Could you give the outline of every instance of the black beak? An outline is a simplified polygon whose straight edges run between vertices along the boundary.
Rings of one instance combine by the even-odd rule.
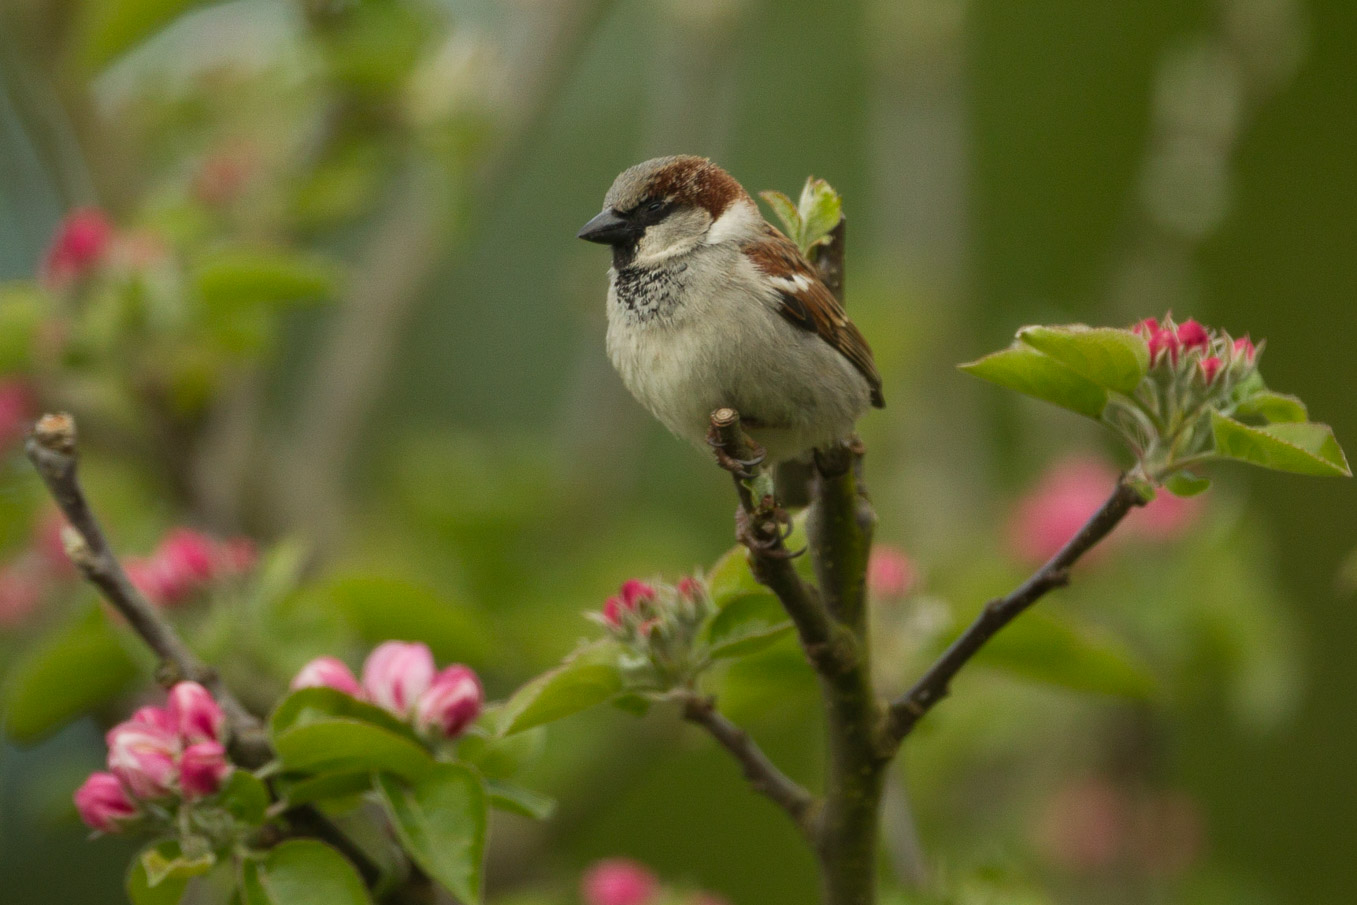
[[[606,209],[583,226],[577,234],[578,238],[601,244],[614,245],[625,244],[635,237],[636,231],[630,223],[610,209]]]

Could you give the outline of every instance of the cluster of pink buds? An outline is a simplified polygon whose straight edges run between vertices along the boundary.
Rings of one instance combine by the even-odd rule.
[[[50,289],[62,290],[89,276],[105,261],[114,237],[114,228],[104,212],[96,208],[81,208],[72,212],[62,221],[45,254],[41,271],[43,283]]]
[[[256,563],[257,553],[252,541],[244,537],[221,541],[190,529],[180,528],[170,532],[149,556],[126,559],[125,566],[129,579],[151,602],[159,606],[170,607],[184,603],[215,583],[248,572]]]
[[[723,899],[709,892],[690,893],[684,897],[677,897],[664,889],[655,874],[645,865],[627,858],[608,858],[595,863],[583,875],[580,886],[580,897],[583,905],[657,905],[661,902],[682,902],[686,905],[728,905]]]
[[[304,666],[291,683],[291,688],[328,687],[380,707],[403,720],[409,720],[422,735],[432,738],[455,738],[467,729],[481,713],[485,694],[478,676],[468,666],[453,664],[438,671],[431,651],[424,643],[387,641],[372,650],[364,665],[361,684],[345,663],[333,657],[319,657]]]
[[[633,673],[633,686],[642,687],[667,688],[691,678],[702,663],[699,639],[702,626],[714,608],[705,584],[699,577],[683,577],[676,585],[631,579],[623,583],[617,594],[607,599],[599,613],[590,616],[631,651],[624,665]]]
[[[149,706],[138,709],[130,719],[112,728],[106,735],[108,772],[94,772],[73,796],[83,822],[103,833],[117,832],[144,813],[146,804],[177,798],[189,803],[215,794],[231,770],[223,742],[224,714],[207,689],[194,682],[180,682],[171,689],[166,707]]]
[[[1131,330],[1146,339],[1149,349],[1151,367],[1175,373],[1199,377],[1204,384],[1211,386],[1223,372],[1238,380],[1253,370],[1259,350],[1248,336],[1234,339],[1222,330],[1209,330],[1192,318],[1178,325],[1167,314],[1162,323],[1156,318],[1147,318],[1134,325]]]

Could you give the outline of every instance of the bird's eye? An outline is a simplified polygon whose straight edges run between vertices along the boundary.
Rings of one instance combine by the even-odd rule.
[[[645,209],[650,212],[655,212],[660,210],[664,205],[664,201],[657,200],[649,203]]]

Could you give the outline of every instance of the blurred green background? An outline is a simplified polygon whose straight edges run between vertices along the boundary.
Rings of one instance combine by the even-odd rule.
[[[1009,504],[1065,453],[1102,450],[1097,430],[968,380],[952,366],[1003,345],[1022,323],[1125,323],[1168,310],[1268,342],[1261,369],[1272,387],[1299,394],[1350,448],[1357,442],[1357,305],[1357,6],[1347,0],[1147,0],[1142,3],[750,0],[417,2],[398,0],[248,0],[202,5],[173,0],[0,0],[0,279],[29,286],[57,224],[72,206],[101,205],[120,228],[155,238],[137,293],[138,328],[92,327],[82,357],[28,373],[44,406],[71,407],[88,425],[93,486],[120,547],[141,552],[179,521],[306,549],[310,566],[289,607],[323,615],[348,576],[386,576],[432,589],[444,618],[438,656],[473,663],[500,698],[590,633],[581,618],[629,575],[679,574],[712,561],[731,543],[733,500],[723,476],[657,426],[627,396],[603,355],[606,254],[573,238],[620,169],[658,153],[708,154],[753,189],[796,191],[809,173],[840,189],[850,221],[848,307],[877,352],[889,407],[862,423],[882,539],[906,550],[923,573],[921,596],[958,617],[1023,574],[1002,543]],[[1353,568],[1357,486],[1223,468],[1191,536],[1177,545],[1128,546],[1051,605],[1053,615],[1096,626],[1146,663],[1159,691],[1143,701],[1033,681],[1043,666],[977,668],[903,758],[924,851],[936,882],[1002,876],[1000,901],[1306,903],[1348,900],[1357,816]],[[814,902],[811,862],[776,812],[746,792],[732,764],[664,712],[642,720],[609,710],[556,726],[536,778],[562,805],[547,825],[501,820],[492,842],[492,902],[572,902],[573,879],[592,858],[628,853],[675,881],[718,891],[737,904]],[[98,724],[119,710],[110,705],[46,738],[0,748],[0,880],[6,902],[117,902],[129,845],[109,839],[88,843],[65,802],[82,773],[98,765]],[[1183,866],[1082,865],[1045,847],[1035,826],[1070,783],[1091,775],[1191,801],[1192,849]],[[819,760],[810,681],[785,650],[727,676],[730,706],[797,775],[812,776]],[[262,704],[326,637],[354,661],[380,631],[351,614],[343,628],[237,667]],[[12,446],[0,475],[5,551],[18,551],[40,509],[36,483]],[[221,260],[241,251],[279,259],[321,304],[278,304],[257,260],[232,272]],[[53,630],[54,616],[0,634],[0,680]],[[64,612],[89,612],[93,600],[72,589]],[[180,311],[183,286],[205,307]]]

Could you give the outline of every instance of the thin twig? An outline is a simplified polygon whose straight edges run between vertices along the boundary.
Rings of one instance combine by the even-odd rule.
[[[131,582],[110,547],[80,485],[77,470],[76,425],[70,414],[47,414],[38,421],[25,442],[25,450],[75,534],[67,548],[80,573],[100,590],[105,599],[118,611],[161,661],[160,677],[166,685],[187,679],[204,685],[221,706],[228,720],[233,753],[238,761],[249,767],[259,767],[271,757],[260,723],[221,682],[216,672],[194,653]]]
[[[1121,479],[1111,495],[1078,532],[1042,567],[1009,595],[989,601],[982,612],[910,689],[891,703],[886,728],[887,737],[896,744],[908,734],[922,717],[946,695],[951,681],[991,637],[1048,592],[1067,583],[1069,570],[1077,560],[1111,532],[1130,511],[1145,502],[1138,491]]]
[[[705,728],[741,765],[745,776],[751,787],[786,811],[803,835],[811,837],[813,824],[812,815],[816,802],[809,792],[784,774],[762,751],[747,732],[719,713],[712,698],[686,691],[679,698],[683,705],[683,719]]]

